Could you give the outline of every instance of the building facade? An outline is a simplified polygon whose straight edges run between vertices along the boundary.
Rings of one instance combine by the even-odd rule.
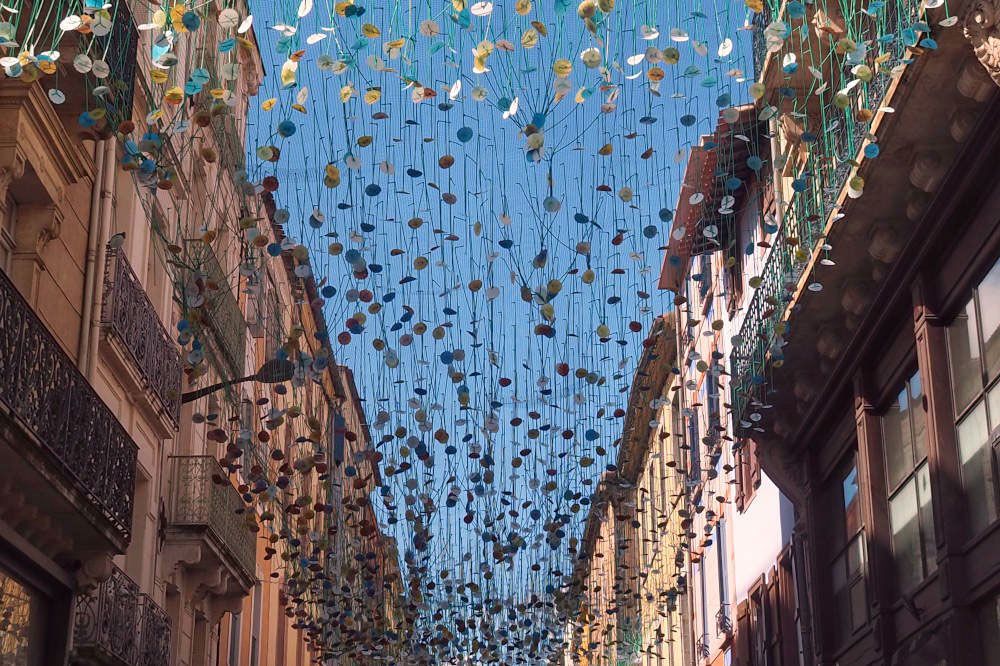
[[[97,82],[70,72],[78,47],[69,31],[59,47],[63,103],[54,104],[53,81],[38,75],[48,64],[35,61],[0,79],[0,385],[0,462],[6,472],[0,486],[0,662],[14,664],[175,664],[179,666],[305,664],[322,659],[333,607],[330,572],[359,554],[357,586],[370,612],[357,623],[380,636],[399,594],[397,553],[383,542],[366,496],[379,484],[378,466],[351,373],[333,360],[319,296],[304,247],[287,240],[268,212],[274,209],[242,176],[247,105],[264,75],[251,29],[236,50],[205,67],[227,84],[221,96],[191,95],[190,103],[202,150],[177,152],[150,186],[136,156],[156,148],[159,138],[123,143],[128,123],[144,127],[159,92],[150,90],[151,33],[138,31],[150,10],[140,3],[118,2],[107,13],[113,29],[104,40],[115,102],[98,114],[91,105]],[[192,44],[176,67],[183,77],[194,61],[205,63],[205,45]],[[206,35],[233,29],[216,25],[222,4],[203,6]],[[281,245],[271,261],[252,261],[269,242]],[[349,554],[335,545],[338,539],[359,545]],[[185,139],[166,137],[163,144],[176,147]]]
[[[925,11],[919,3],[886,3],[885,24],[918,26],[933,39],[877,40],[881,25],[827,13],[827,29],[811,34],[811,48],[763,29],[757,61],[762,93],[759,107],[776,109],[776,221],[767,238],[774,249],[761,269],[731,356],[732,400],[739,436],[753,440],[763,469],[796,504],[795,540],[803,546],[799,625],[800,663],[972,664],[997,662],[998,580],[995,389],[997,374],[991,346],[996,344],[999,241],[996,170],[990,164],[997,142],[996,2],[963,2]],[[843,37],[872,45],[846,73],[833,71],[830,90],[808,95],[786,93],[809,83],[780,64],[790,51],[802,56],[803,70],[829,71],[827,56],[845,57]],[[759,26],[792,19],[773,7]],[[801,20],[815,20],[819,6]]]
[[[680,443],[672,458],[682,471],[688,503],[684,527],[687,556],[690,663],[725,664],[747,662],[753,652],[757,661],[783,650],[779,632],[770,630],[782,619],[795,616],[794,583],[779,563],[787,560],[793,544],[794,509],[790,501],[761,469],[754,440],[738,436],[727,401],[731,378],[726,362],[733,350],[733,342],[745,316],[744,295],[753,291],[755,267],[766,262],[771,249],[759,230],[773,225],[775,202],[768,159],[771,152],[767,122],[762,122],[753,105],[724,110],[713,133],[705,136],[693,150],[686,167],[659,285],[674,294],[677,358],[672,431]],[[794,633],[789,633],[788,650],[796,641]]]
[[[763,665],[850,664],[972,664],[998,661],[998,589],[997,385],[1000,368],[992,349],[1000,335],[1000,203],[993,158],[998,140],[996,2],[949,3],[948,9],[901,1],[847,16],[836,3],[816,2],[792,14],[785,3],[766,2],[754,16],[755,104],[723,111],[716,130],[691,151],[661,277],[661,287],[674,292],[677,361],[669,403],[676,413],[657,421],[681,440],[669,459],[682,470],[683,520],[678,535],[653,538],[661,546],[676,540],[685,579],[682,627],[688,627],[683,663]],[[611,496],[601,515],[619,515],[644,530],[643,519],[629,520],[650,483],[639,476],[636,495]],[[621,628],[632,613],[627,594],[610,607],[618,625],[618,663],[662,663],[632,651],[624,661],[619,651],[632,642]],[[618,547],[613,565],[632,567],[647,557],[642,538]],[[640,368],[632,391],[656,374]],[[658,634],[652,648],[666,652]],[[675,588],[659,583],[654,594]]]

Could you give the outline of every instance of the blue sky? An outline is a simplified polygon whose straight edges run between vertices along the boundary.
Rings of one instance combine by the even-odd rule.
[[[381,520],[435,580],[446,570],[452,581],[476,580],[487,597],[521,599],[559,584],[552,571],[570,572],[567,545],[579,530],[594,483],[614,455],[622,421],[613,412],[624,407],[644,333],[629,330],[634,321],[647,331],[653,317],[670,308],[668,295],[655,287],[669,226],[661,212],[673,210],[688,148],[714,127],[720,106],[746,99],[746,85],[732,75],[732,69],[750,70],[748,32],[739,30],[747,15],[742,1],[619,2],[594,39],[575,15],[576,3],[559,13],[560,0],[536,2],[529,17],[515,14],[512,1],[494,3],[493,16],[451,19],[451,2],[370,2],[363,17],[330,19],[329,8],[318,6],[300,22],[295,19],[299,1],[251,2],[268,77],[251,109],[251,178],[275,175],[282,181],[275,199],[289,212],[288,234],[310,248],[315,275],[337,289],[325,306],[332,336],[346,330],[346,321],[361,311],[368,319],[345,346],[334,343],[335,356],[355,372],[377,444],[391,467],[408,459],[413,468],[385,478],[391,511],[381,510]],[[306,49],[295,89],[280,89],[281,35],[268,27],[283,23],[298,28],[288,47]],[[680,64],[666,66],[658,97],[650,92],[647,61],[630,66],[628,59],[650,46],[678,48]],[[487,75],[472,74],[473,49],[483,38],[511,40],[515,52],[493,51]],[[552,63],[559,57],[574,62],[568,97],[552,106]],[[599,70],[585,68],[579,54],[599,45],[615,86],[602,89]],[[541,162],[528,160],[524,127],[533,121],[546,133]],[[549,33],[530,51],[519,42],[531,19],[543,21]],[[356,96],[343,105],[339,91],[350,82],[359,93],[378,86],[383,97],[373,106]],[[433,538],[425,551],[415,550],[409,507]],[[401,75],[435,90],[436,97],[415,105]],[[316,64],[321,53],[350,63],[344,75],[321,71]],[[254,159],[254,147],[270,143],[282,149],[277,165]],[[349,249],[360,253],[369,275],[358,281],[345,257]],[[441,585],[426,595],[429,611],[453,603]],[[332,190],[321,183],[328,161],[339,167],[342,183]],[[404,58],[391,60],[381,46],[395,38],[405,39]],[[306,116],[290,109],[302,87],[310,89]],[[373,314],[352,290],[370,290],[380,310]],[[435,20],[442,34],[429,39],[418,32],[422,21]],[[297,133],[283,140],[275,134],[279,121],[294,121]],[[376,54],[395,72],[374,70],[366,60]],[[659,39],[642,40],[642,25],[658,26]],[[363,23],[379,26],[379,38],[362,38]],[[318,229],[307,222],[315,207],[326,217]],[[736,43],[731,56],[717,57],[725,38]],[[404,436],[383,444],[377,439],[405,427]],[[502,117],[515,97],[521,107],[510,119]],[[685,30],[688,40],[671,41],[671,28]],[[327,252],[331,241],[344,244],[339,257]],[[552,337],[536,334],[537,325],[549,323]],[[487,91],[483,102],[472,99],[477,84]],[[278,103],[267,113],[260,102],[273,96]],[[463,88],[453,102],[448,95],[457,80]],[[306,46],[310,34],[326,34],[325,40]],[[583,104],[573,99],[581,87],[589,91]],[[425,447],[434,464],[417,459]],[[413,266],[418,256],[428,260],[426,269]],[[704,43],[706,57],[696,53],[695,41]],[[592,284],[583,280],[587,268],[595,272]],[[602,109],[614,90],[614,109]],[[538,624],[516,630],[530,636]],[[497,564],[496,553],[514,557]],[[547,322],[544,300],[554,309]],[[390,352],[372,346],[379,338]]]

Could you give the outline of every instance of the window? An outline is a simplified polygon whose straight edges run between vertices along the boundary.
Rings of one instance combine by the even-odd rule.
[[[997,446],[1000,438],[1000,314],[1000,262],[999,260],[975,290],[972,298],[948,328],[949,356],[959,452],[969,525],[975,535],[997,518],[998,506],[996,475]]]
[[[39,647],[32,644],[38,636],[37,628],[32,626],[32,618],[38,616],[36,596],[32,590],[0,569],[0,664],[19,666],[34,663],[37,656],[32,655]]]
[[[230,617],[229,645],[228,652],[228,666],[239,666],[240,648],[241,613],[232,613]]]
[[[698,566],[701,625],[701,638],[702,642],[707,644],[708,638],[709,626],[708,615],[709,611],[707,603],[707,588],[705,568],[705,559],[703,555],[702,561]]]
[[[731,252],[732,256],[727,259],[726,277],[728,284],[726,289],[727,295],[727,309],[732,313],[742,304],[746,278],[748,263],[754,263],[758,233],[760,226],[762,193],[758,190],[751,195],[747,197],[747,203],[739,214],[739,219]],[[757,267],[750,266],[751,271]]]
[[[710,289],[712,281],[711,260],[711,254],[706,253],[699,255],[699,295],[703,302]]]
[[[252,599],[252,620],[250,650],[250,666],[259,666],[259,644],[261,628],[262,614],[262,587],[259,583],[254,587]]]
[[[732,621],[729,604],[728,557],[726,537],[726,526],[724,518],[720,518],[715,527],[715,541],[717,549],[718,579],[720,606],[716,616],[718,634],[729,633],[732,629]]]
[[[831,562],[831,584],[835,616],[833,626],[836,642],[841,642],[867,622],[867,602],[865,576],[866,557],[856,461],[852,455],[828,488],[827,496],[829,504],[831,523],[830,551],[833,555]]]
[[[700,458],[701,454],[700,430],[698,420],[698,414],[693,410],[689,410],[688,421],[688,439],[690,450],[690,466],[689,479],[693,482],[701,481],[701,462]]]
[[[918,372],[908,379],[882,418],[883,445],[889,498],[889,514],[898,587],[901,592],[908,592],[936,568],[936,554],[927,453],[926,413],[920,376]]]
[[[8,194],[0,209],[0,271],[9,272],[10,268],[10,262],[15,246],[14,229],[17,217],[17,204],[12,197]]]
[[[750,593],[749,602],[750,648],[750,666],[771,666],[771,654],[768,648],[768,638],[771,633],[767,603],[767,591],[762,579]]]
[[[751,440],[743,439],[735,445],[736,461],[736,470],[737,492],[736,502],[738,511],[743,511],[748,506],[761,482],[761,470],[757,454],[756,443]]]

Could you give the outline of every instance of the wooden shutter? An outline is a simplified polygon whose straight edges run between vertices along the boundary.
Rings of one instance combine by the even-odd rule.
[[[779,618],[781,634],[780,649],[780,666],[797,666],[799,662],[796,595],[792,558],[792,546],[788,545],[784,550],[779,558],[777,572],[779,591]]]
[[[735,645],[733,666],[750,666],[751,627],[749,613],[749,604],[744,600],[738,604],[736,614],[736,624]]]
[[[755,490],[758,488],[761,482],[761,469],[759,461],[758,446],[755,441],[748,441],[748,447],[750,447],[750,453],[749,457],[751,466],[750,477],[751,487]]]
[[[769,578],[763,591],[765,599],[765,612],[767,620],[767,626],[765,638],[768,656],[767,663],[771,666],[776,666],[780,664],[780,649],[782,638],[780,615],[780,587],[776,568],[772,567]]]
[[[741,512],[744,510],[747,479],[746,469],[747,465],[747,448],[748,444],[744,441],[737,451],[736,464],[736,481],[737,479],[736,502],[737,510]]]

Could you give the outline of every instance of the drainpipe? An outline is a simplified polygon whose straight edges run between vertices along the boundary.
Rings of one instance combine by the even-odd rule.
[[[101,199],[101,184],[103,180],[106,139],[94,143],[95,176],[91,196],[90,211],[88,227],[88,242],[85,261],[85,273],[80,335],[77,353],[77,367],[86,374],[87,356],[90,347],[89,342],[91,334],[91,323],[93,307],[91,296],[96,275],[96,264],[99,241],[98,227],[99,223]]]
[[[100,213],[98,234],[96,239],[97,247],[94,277],[89,296],[91,303],[91,316],[89,320],[90,331],[88,337],[89,348],[86,357],[85,374],[88,379],[93,379],[99,340],[99,331],[103,289],[103,274],[106,261],[106,242],[110,236],[114,212],[113,202],[116,177],[116,145],[114,140],[106,140],[105,147],[103,178],[100,193]],[[102,279],[97,279],[99,275]]]

